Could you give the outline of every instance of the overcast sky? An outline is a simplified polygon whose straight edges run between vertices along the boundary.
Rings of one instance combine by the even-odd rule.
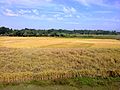
[[[27,27],[28,28],[32,28],[39,29],[37,28],[46,29],[52,28],[61,29],[95,29],[114,30],[120,30],[120,0],[0,0],[0,26],[6,26],[10,28],[17,28],[19,29]]]

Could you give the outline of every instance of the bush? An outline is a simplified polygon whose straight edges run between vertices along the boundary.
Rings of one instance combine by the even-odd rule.
[[[118,40],[120,40],[120,35],[115,38]]]

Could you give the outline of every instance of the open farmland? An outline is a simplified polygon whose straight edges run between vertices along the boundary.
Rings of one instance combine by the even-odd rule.
[[[60,38],[40,37],[0,37],[0,83],[5,83],[3,84],[12,83],[20,83],[32,81],[49,80],[53,80],[64,79],[80,77],[120,77],[120,42],[119,40],[105,39],[88,39],[68,38]]]
[[[15,48],[120,48],[120,41],[112,39],[86,39],[82,38],[84,39],[76,38],[62,38],[46,37],[0,37],[0,47]]]

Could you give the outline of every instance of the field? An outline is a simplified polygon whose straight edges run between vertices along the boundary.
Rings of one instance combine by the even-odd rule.
[[[70,38],[65,38],[35,37],[0,37],[0,83],[8,84],[9,83],[20,83],[33,81],[46,80],[54,80],[71,78],[82,77],[103,77],[101,78],[110,77],[120,77],[120,42],[119,40],[107,39],[90,39]]]
[[[81,38],[83,39],[77,38],[63,38],[47,37],[0,37],[0,47],[15,48],[120,48],[120,41],[112,39],[87,39]]]

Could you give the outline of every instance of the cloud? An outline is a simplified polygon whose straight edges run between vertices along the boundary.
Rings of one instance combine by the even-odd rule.
[[[31,9],[33,10],[21,9],[20,10],[18,9],[19,10],[6,9],[4,11],[3,9],[3,13],[2,11],[3,15],[11,17],[20,17],[28,19],[37,20],[44,20],[51,21],[58,20],[62,20],[63,18],[62,17],[58,15],[57,17],[57,15],[53,15],[53,17],[51,14],[47,14],[47,15],[43,13],[44,14],[40,13],[42,14],[39,14],[39,9]],[[55,19],[55,17],[56,17],[56,18]]]
[[[9,9],[5,9],[5,11],[3,13],[4,15],[9,16],[18,16],[18,14],[17,14],[11,10]]]
[[[74,0],[76,1],[82,4],[82,5],[89,6],[95,5],[104,6],[110,6],[107,4],[107,0]]]
[[[63,17],[70,18],[74,15],[70,14],[68,14]]]
[[[52,0],[1,0],[0,3],[6,4],[9,5],[19,5],[30,6],[33,5],[31,6],[36,6],[46,4],[52,2]]]
[[[113,1],[107,0],[73,0],[77,2],[78,2],[83,5],[85,6],[89,6],[96,5],[109,8],[120,8],[120,1],[118,0],[111,0]]]
[[[69,21],[64,23],[68,24],[79,24],[79,22],[75,22],[74,22]]]
[[[71,7],[72,8],[68,7],[63,7],[63,12],[66,13],[76,13],[77,10],[75,8]]]
[[[96,11],[92,12],[95,13],[106,14],[113,13],[113,11],[107,11],[103,10],[105,11]]]
[[[39,11],[36,9],[34,9],[32,10],[35,15],[39,15]]]
[[[57,20],[63,20],[63,19],[62,15],[58,14],[54,14],[56,15],[53,15],[53,18]]]
[[[34,15],[23,15],[22,17],[29,19],[36,20],[44,20],[51,21],[55,18],[52,18],[46,15],[43,14],[38,16]]]
[[[25,10],[21,9],[17,12],[22,15],[24,14],[28,14],[31,13],[31,10]]]

